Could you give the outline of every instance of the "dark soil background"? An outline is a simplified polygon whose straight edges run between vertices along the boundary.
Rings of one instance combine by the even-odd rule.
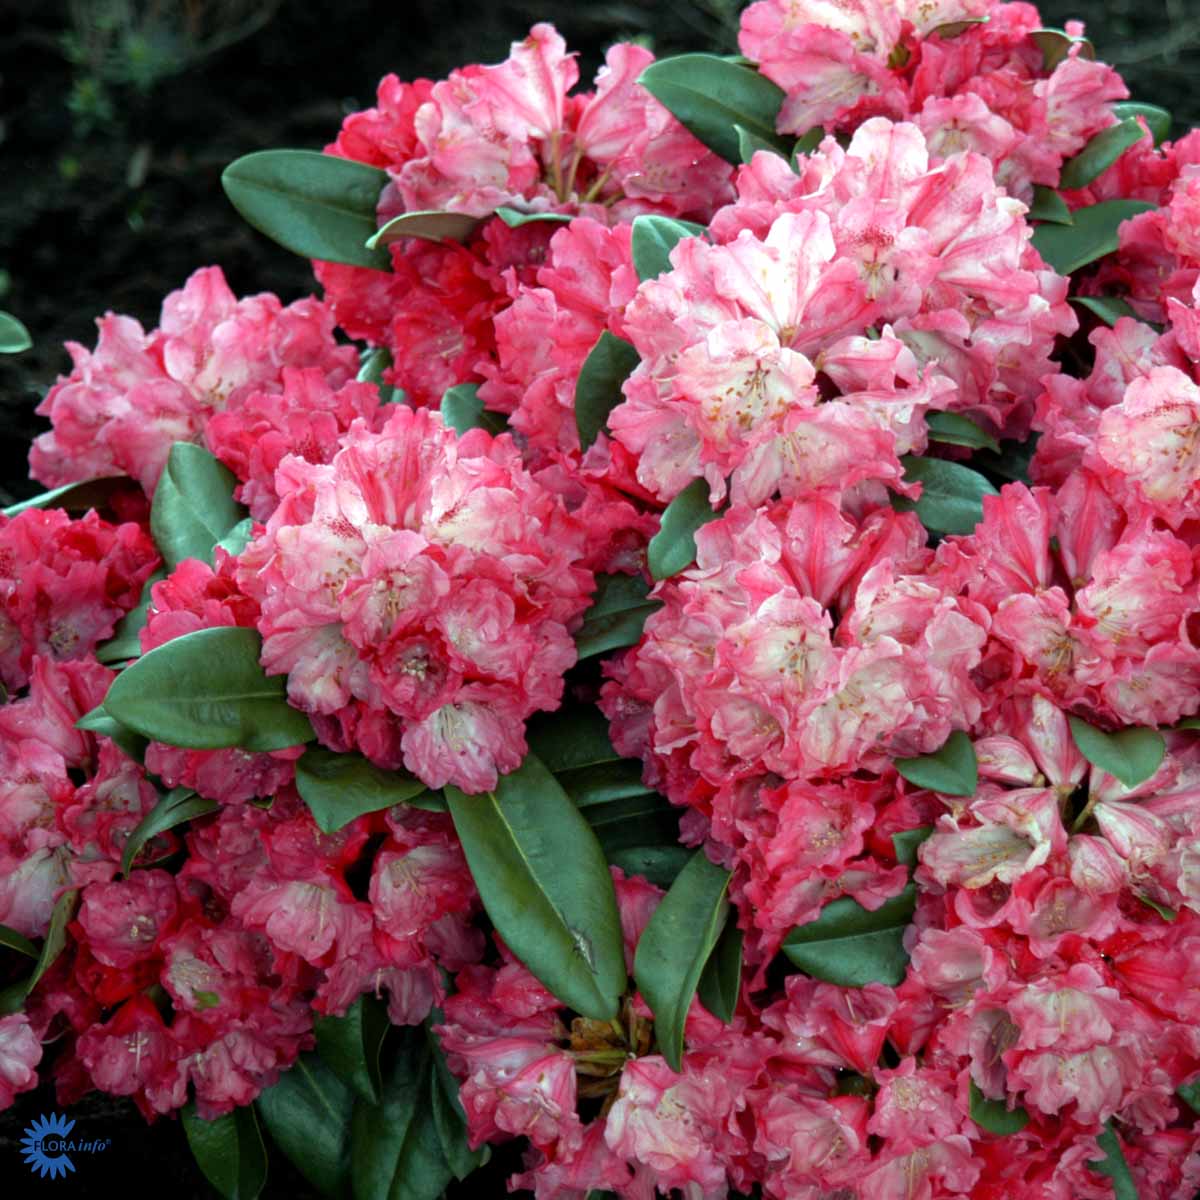
[[[21,318],[34,336],[33,350],[0,360],[0,505],[41,490],[25,477],[28,441],[45,426],[32,412],[56,376],[70,367],[62,342],[95,343],[94,317],[112,308],[155,326],[161,299],[200,265],[219,263],[237,294],[272,290],[288,301],[313,289],[308,267],[244,225],[226,201],[218,183],[222,168],[239,155],[267,147],[319,148],[332,139],[344,114],[371,104],[381,75],[442,77],[457,64],[499,61],[536,20],[552,20],[581,57],[581,77],[590,80],[608,44],[623,37],[644,40],[658,53],[734,49],[739,0],[617,0],[604,4],[561,0],[337,0],[0,0],[0,307]],[[0,1116],[0,1172],[5,1200],[34,1196],[167,1196],[175,1200],[210,1200],[214,1195],[192,1162],[179,1123],[164,1119],[146,1128],[130,1103],[95,1096],[71,1108],[79,1138],[113,1140],[107,1153],[78,1158],[76,1176],[41,1182],[21,1164],[18,1145],[24,1124],[55,1107],[52,1090],[43,1087]],[[1192,0],[1047,0],[1039,6],[1048,25],[1083,16],[1101,57],[1121,67],[1135,97],[1168,107],[1176,115],[1176,135],[1200,121],[1200,11]],[[276,1154],[264,1197],[316,1200],[312,1188]],[[455,1190],[464,1198],[503,1197],[508,1162]]]

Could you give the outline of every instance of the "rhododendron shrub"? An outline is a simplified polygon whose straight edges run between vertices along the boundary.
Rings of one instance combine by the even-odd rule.
[[[204,1172],[230,1200],[262,1191],[261,1128],[323,1195],[436,1200],[452,1187],[549,1199],[1192,1200],[1200,1175],[1200,133],[1170,141],[1170,114],[1134,100],[1076,23],[1047,30],[1033,5],[999,0],[757,0],[742,13],[738,56],[662,59],[632,44],[613,45],[590,91],[556,30],[539,23],[501,64],[464,66],[442,81],[383,79],[374,108],[349,115],[325,151],[259,151],[227,169],[225,190],[254,227],[312,261],[323,298],[236,297],[210,266],[165,300],[158,329],[109,313],[43,402],[31,474],[53,489],[0,515],[0,1108],[51,1078],[64,1106],[95,1090],[130,1098],[149,1120],[180,1117]]]

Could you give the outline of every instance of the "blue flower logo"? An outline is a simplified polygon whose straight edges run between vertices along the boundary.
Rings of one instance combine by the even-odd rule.
[[[21,1140],[21,1145],[25,1162],[43,1178],[65,1177],[66,1173],[75,1171],[74,1165],[63,1149],[67,1136],[75,1126],[75,1121],[60,1114],[42,1115],[27,1127]]]

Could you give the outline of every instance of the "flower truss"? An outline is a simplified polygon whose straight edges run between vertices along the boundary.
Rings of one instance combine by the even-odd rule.
[[[262,151],[230,166],[225,190],[254,226],[312,261],[324,298],[235,297],[217,266],[201,269],[164,301],[158,329],[109,313],[44,400],[30,469],[51,490],[0,515],[0,1108],[51,1077],[63,1106],[96,1089],[132,1099],[149,1120],[180,1113],[203,1169],[229,1195],[256,1196],[264,1181],[259,1124],[323,1194],[437,1200],[455,1178],[553,1200],[763,1200],[1193,1200],[1200,1169],[1200,132],[1169,141],[1170,115],[1134,100],[1075,24],[1047,30],[1033,5],[1000,0],[757,0],[742,13],[739,57],[655,58],[631,43],[612,46],[590,91],[554,28],[539,23],[501,65],[462,67],[443,81],[383,79],[375,108],[350,115],[326,151]]]

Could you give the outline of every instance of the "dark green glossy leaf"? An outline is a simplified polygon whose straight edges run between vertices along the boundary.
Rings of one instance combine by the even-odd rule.
[[[973,796],[978,786],[978,767],[975,751],[968,734],[955,730],[937,752],[916,757],[895,759],[895,767],[904,778],[915,785],[948,795]]]
[[[322,1061],[332,1069],[338,1077],[369,1103],[378,1104],[382,1097],[381,1050],[390,1026],[385,1005],[373,995],[363,995],[358,997],[342,1017],[315,1015],[313,1024],[318,1053]]]
[[[670,578],[695,563],[696,553],[695,534],[697,530],[718,517],[709,504],[709,484],[703,478],[694,480],[671,501],[662,515],[659,532],[650,540],[647,559],[650,572],[655,580]]]
[[[39,957],[38,948],[27,938],[16,930],[4,925],[0,925],[0,947],[8,948],[35,960]]]
[[[113,476],[93,479],[65,485],[24,500],[0,510],[5,517],[13,517],[28,509],[59,508],[69,512],[85,512],[90,509],[104,510],[113,494],[129,487],[131,482],[126,476]]]
[[[637,352],[631,344],[604,330],[580,369],[575,392],[575,414],[581,449],[586,450],[594,443],[599,433],[605,428],[609,412],[623,401],[622,385],[640,361]]]
[[[1000,455],[986,450],[972,456],[972,461],[979,469],[988,471],[1004,480],[1030,483],[1029,468],[1036,449],[1038,436],[1035,432],[1026,442],[1002,441]]]
[[[526,733],[529,749],[552,774],[621,761],[621,757],[611,744],[608,719],[593,704],[569,706],[554,713],[539,713],[529,720]]]
[[[664,896],[639,939],[634,965],[634,976],[638,989],[654,1014],[656,1041],[660,1052],[675,1072],[681,1070],[686,1016],[703,970],[714,948],[730,909],[726,893],[731,873],[713,864],[701,850],[697,850]]]
[[[799,170],[799,160],[817,149],[826,135],[824,126],[815,126],[804,134],[796,141],[791,154],[791,162],[794,170]]]
[[[1069,190],[1086,187],[1116,162],[1121,155],[1144,136],[1144,131],[1137,119],[1129,118],[1100,131],[1091,138],[1081,151],[1063,164],[1060,177],[1060,187]]]
[[[1043,51],[1043,69],[1049,73],[1062,61],[1066,58],[1072,46],[1078,43],[1081,47],[1080,52],[1082,57],[1095,60],[1095,49],[1091,42],[1084,38],[1073,38],[1061,29],[1043,28],[1030,33],[1031,40]]]
[[[1025,1109],[1019,1105],[1010,1111],[1003,1101],[988,1099],[980,1090],[972,1079],[969,1085],[969,1108],[971,1120],[986,1131],[999,1136],[1008,1136],[1019,1132],[1028,1124],[1029,1116]]]
[[[126,614],[115,626],[113,636],[97,648],[96,659],[106,665],[118,664],[138,657],[141,653],[140,633],[146,624],[151,603],[153,586],[166,578],[166,573],[160,567],[146,580],[138,604]]]
[[[675,846],[679,840],[679,810],[656,792],[644,791],[640,794],[585,808],[584,815],[595,833],[606,856],[612,861],[615,853],[646,846]]]
[[[1069,225],[1073,224],[1073,215],[1058,191],[1043,185],[1036,185],[1028,216],[1029,220]]]
[[[622,869],[627,876],[640,876],[659,887],[668,889],[689,860],[691,852],[685,846],[677,845],[658,845],[632,846],[615,850],[609,856],[610,863]]]
[[[1111,107],[1115,116],[1122,121],[1139,117],[1145,119],[1156,146],[1162,143],[1170,136],[1172,120],[1170,112],[1156,105],[1135,101],[1116,102]]]
[[[872,913],[847,896],[826,904],[816,920],[791,931],[781,947],[794,965],[810,976],[846,987],[862,987],[873,981],[895,986],[904,980],[909,957],[903,946],[903,936],[915,909],[916,887],[911,883],[899,894]]]
[[[450,241],[463,243],[482,225],[483,218],[458,213],[432,210],[421,210],[402,214],[394,218],[377,230],[373,229],[364,244],[368,250],[374,251],[406,238],[413,237],[437,242]]]
[[[373,347],[363,351],[360,361],[360,368],[356,376],[356,381],[371,383],[382,387],[384,373],[392,364],[392,355],[386,347]]]
[[[1200,1078],[1199,1078],[1177,1089],[1177,1094],[1196,1114],[1200,1116]]]
[[[1087,761],[1112,775],[1131,789],[1153,776],[1161,764],[1165,753],[1165,743],[1159,731],[1148,728],[1127,728],[1114,733],[1107,733],[1070,714],[1068,719],[1075,744]]]
[[[961,414],[948,412],[930,412],[925,416],[930,439],[941,443],[958,445],[976,449],[987,448],[999,454],[1000,448],[999,442],[973,421]]]
[[[222,185],[230,201],[248,223],[289,250],[304,257],[384,270],[391,266],[387,250],[367,250],[365,243],[376,233],[376,205],[389,176],[382,170],[356,161],[312,151],[283,149],[256,152],[238,159],[223,171]]]
[[[39,950],[37,960],[32,974],[22,986],[25,997],[31,993],[65,948],[67,939],[66,928],[74,914],[78,899],[78,891],[73,889],[61,894],[53,907],[47,933]]]
[[[426,1031],[432,1063],[430,1075],[430,1100],[436,1129],[444,1158],[454,1177],[463,1180],[486,1161],[490,1152],[486,1146],[472,1151],[468,1143],[466,1116],[459,1098],[459,1083],[450,1071],[437,1036],[427,1021]]]
[[[632,253],[634,266],[640,280],[653,279],[672,269],[669,254],[677,244],[686,238],[700,236],[706,232],[705,227],[691,222],[655,215],[643,215],[635,218],[632,230]],[[636,366],[636,351],[633,365]]]
[[[739,163],[737,125],[767,142],[778,142],[775,123],[784,99],[784,92],[755,69],[705,54],[688,54],[659,60],[643,71],[638,81],[669,110],[702,142],[728,162]]]
[[[194,1102],[189,1102],[180,1112],[182,1123],[193,1154],[202,1172],[224,1200],[256,1200],[266,1182],[267,1158],[254,1109],[249,1106],[236,1108],[228,1114],[207,1122],[198,1116]]]
[[[177,442],[172,446],[154,495],[150,520],[151,534],[170,572],[191,557],[212,565],[216,545],[231,534],[247,516],[246,509],[232,498],[237,478],[208,451],[195,443]]]
[[[743,934],[737,925],[735,916],[730,915],[700,978],[697,990],[702,1003],[709,1012],[727,1024],[732,1021],[740,994],[743,942]]]
[[[1139,319],[1136,312],[1125,300],[1115,297],[1088,297],[1077,296],[1069,298],[1071,302],[1090,311],[1110,326],[1115,326],[1120,317],[1129,317]]]
[[[500,778],[494,791],[472,797],[451,786],[446,789],[450,810],[485,909],[509,948],[562,1002],[583,1015],[606,1021],[614,1017],[626,983],[623,942],[611,877],[596,835],[562,788],[536,757],[530,754],[517,770]]]
[[[1048,223],[1037,226],[1031,241],[1047,264],[1060,274],[1068,275],[1117,250],[1119,242],[1118,231],[1124,221],[1143,212],[1152,211],[1155,206],[1146,202],[1133,200],[1111,200],[1075,210],[1073,223],[1069,226]]]
[[[239,748],[254,751],[278,750],[313,740],[313,731],[306,715],[287,704],[285,676],[267,676],[259,664],[261,638],[255,629],[235,627],[201,629],[157,647],[129,665],[113,682],[103,704],[108,714],[142,736],[177,746],[196,749]]]
[[[495,436],[508,431],[503,415],[487,411],[478,396],[479,384],[460,384],[447,389],[441,400],[440,410],[444,423],[461,435],[474,428],[482,428]]]
[[[1093,1172],[1106,1176],[1112,1180],[1114,1200],[1139,1200],[1139,1193],[1125,1158],[1122,1148],[1111,1119],[1106,1124],[1104,1131],[1098,1135],[1097,1142],[1100,1149],[1104,1151],[1105,1157],[1101,1160],[1092,1160],[1087,1164]]]
[[[314,745],[308,749],[296,763],[296,788],[312,813],[319,828],[325,833],[335,833],[359,816],[404,804],[432,811],[445,811],[445,801],[439,792],[428,790],[423,783],[403,770],[384,770],[357,753],[336,753]]]
[[[32,346],[32,339],[26,327],[15,316],[0,310],[0,354],[12,354],[22,352]]]
[[[555,777],[579,809],[646,795],[653,791],[642,782],[643,766],[640,760],[624,759],[613,762],[559,773]]]
[[[148,740],[124,726],[109,715],[101,705],[91,710],[77,721],[75,727],[110,739],[129,757],[138,762],[143,762]]]
[[[892,835],[892,841],[898,864],[906,866],[911,870],[915,869],[918,864],[918,847],[931,836],[934,831],[934,826],[922,826]]]
[[[126,841],[122,854],[121,871],[123,875],[128,876],[138,855],[144,846],[155,837],[187,822],[217,812],[220,806],[217,801],[198,796],[192,788],[179,787],[166,794],[143,819]]]
[[[293,1067],[282,1075],[276,1084],[262,1092],[255,1102],[258,1114],[273,1143],[322,1195],[337,1200],[349,1200],[351,1192],[350,1169],[350,1127],[355,1099],[352,1091],[314,1052],[300,1055]]]
[[[532,222],[551,223],[568,223],[573,218],[568,213],[547,212],[525,213],[505,206],[496,209],[496,215],[507,225],[511,228],[517,228]]]
[[[752,132],[741,125],[736,125],[735,130],[738,138],[739,158],[742,163],[749,163],[756,152],[763,151],[777,155],[786,159],[787,155],[782,147],[778,138],[766,139]]]
[[[899,511],[914,511],[927,530],[937,534],[970,534],[982,518],[982,497],[998,494],[994,486],[981,474],[960,464],[945,460],[911,456],[902,457],[907,482],[921,482],[923,495],[915,502],[897,495],[892,504]]]
[[[580,660],[615,649],[635,645],[641,638],[646,619],[661,606],[661,602],[649,598],[650,587],[641,576],[615,575],[598,575],[594,602],[585,614],[583,622],[575,637],[578,656]]]

